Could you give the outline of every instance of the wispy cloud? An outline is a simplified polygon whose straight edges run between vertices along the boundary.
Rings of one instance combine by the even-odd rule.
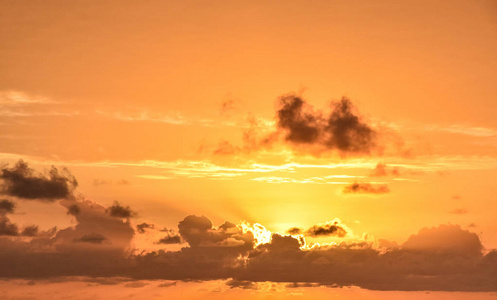
[[[211,127],[228,126],[238,126],[237,122],[227,121],[221,121],[209,118],[205,118],[196,116],[188,116],[180,112],[172,112],[166,113],[152,112],[143,109],[135,112],[129,112],[115,111],[111,112],[102,110],[96,110],[96,114],[103,116],[126,122],[141,122],[160,123],[172,125],[193,126]]]

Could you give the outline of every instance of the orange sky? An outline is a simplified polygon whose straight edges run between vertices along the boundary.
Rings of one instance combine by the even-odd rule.
[[[243,222],[263,224],[267,230],[285,235],[290,228],[299,228],[309,247],[329,243],[361,243],[375,251],[408,251],[410,236],[419,236],[426,252],[433,238],[419,230],[433,227],[435,237],[451,245],[470,232],[482,244],[480,259],[486,263],[497,246],[496,202],[497,140],[497,6],[495,1],[234,1],[4,1],[0,0],[0,167],[0,200],[8,201],[0,207],[0,242],[13,248],[44,242],[53,251],[70,251],[72,242],[90,243],[136,251],[198,251],[194,239],[177,227],[189,215],[205,216],[214,224],[208,236],[220,234],[225,220],[240,226]],[[39,275],[27,264],[25,273],[4,271],[3,277],[46,280],[52,276],[95,276],[91,273]],[[352,282],[366,299],[393,297],[370,283],[362,277]],[[259,287],[222,292],[220,298],[245,297],[266,297],[272,293]],[[195,297],[212,297],[212,284],[224,285],[233,273],[208,279]],[[25,288],[21,283],[0,283],[0,290],[13,299]],[[417,283],[407,282],[401,297],[426,298]],[[312,229],[336,222],[347,234],[316,234]],[[303,297],[329,297],[334,289],[305,287]],[[115,201],[132,212],[117,220],[107,218]],[[54,184],[43,174],[52,166],[69,169]],[[232,231],[215,242],[225,245],[244,240]],[[237,275],[249,281],[282,281],[279,276],[263,280],[253,274]],[[35,237],[22,237],[22,230],[31,225],[39,226]],[[70,187],[62,196],[48,192],[62,182]],[[22,158],[35,173],[22,173],[15,165]],[[426,290],[455,290],[436,280]],[[179,281],[171,293],[179,297],[189,284]],[[69,277],[61,283],[81,289],[82,281]],[[176,236],[181,243],[157,243],[166,236]],[[67,213],[73,202],[81,208],[81,214]],[[345,298],[356,298],[355,291],[338,291]],[[494,271],[490,277],[470,277],[476,281],[496,280]],[[145,223],[154,225],[140,234],[136,226]],[[79,184],[73,190],[67,178],[74,175]],[[157,279],[184,280],[180,275],[169,277]],[[464,287],[454,289],[470,291],[486,289]],[[344,97],[351,100],[351,107],[339,101]],[[109,272],[109,277],[133,275]],[[97,290],[113,289],[98,284]],[[301,248],[307,254],[318,250]],[[294,108],[302,100],[302,111]],[[36,293],[39,285],[27,288]],[[285,290],[274,299],[292,292]]]

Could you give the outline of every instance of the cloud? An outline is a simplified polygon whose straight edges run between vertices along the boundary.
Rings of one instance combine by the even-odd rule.
[[[33,237],[38,235],[39,231],[39,230],[38,226],[34,225],[31,225],[24,228],[21,234],[22,236]]]
[[[15,206],[14,202],[11,201],[6,199],[2,199],[1,201],[0,199],[0,214],[5,213],[13,213],[15,208]]]
[[[10,168],[6,167],[2,168],[0,172],[0,179],[2,182],[1,190],[2,194],[29,200],[36,199],[52,202],[58,199],[67,199],[73,197],[73,192],[78,184],[73,175],[65,168],[60,171],[56,168],[52,166],[47,174],[41,174],[30,168],[26,162],[20,160],[16,165]]]
[[[297,235],[302,234],[306,236],[317,237],[333,236],[340,237],[344,237],[348,235],[350,231],[350,229],[338,219],[334,219],[333,221],[329,221],[325,223],[314,225],[306,230],[296,227],[291,228],[286,232],[291,235]]]
[[[459,214],[459,215],[463,214],[467,214],[468,212],[468,210],[464,208],[457,208],[449,212],[452,214]]]
[[[361,116],[357,114],[356,110],[351,101],[344,97],[340,101],[331,103],[331,113],[325,117],[321,111],[316,111],[300,97],[293,95],[287,95],[280,98],[280,107],[277,113],[277,127],[285,132],[285,140],[293,144],[300,145],[317,145],[327,150],[337,150],[342,153],[349,153],[370,154],[375,146],[377,133],[370,125],[365,122]]]
[[[330,236],[345,237],[348,233],[348,228],[337,219],[334,220],[329,222],[323,223],[325,224],[314,225],[310,228],[305,231],[305,234],[309,236],[315,237],[326,236]]]
[[[399,169],[396,167],[391,168],[386,165],[387,164],[382,163],[378,163],[371,173],[370,176],[377,177],[382,177],[391,175],[395,176],[399,176],[400,174]]]
[[[133,212],[129,206],[123,207],[125,206],[121,206],[116,200],[112,206],[107,209],[107,211],[109,215],[115,217],[128,219],[135,216],[136,214],[137,213]]]
[[[142,234],[146,232],[146,229],[153,229],[155,228],[154,224],[150,224],[145,222],[137,225],[136,224],[136,228],[138,232],[138,233]]]
[[[432,228],[425,228],[410,237],[404,244],[384,243],[382,248],[375,249],[371,243],[363,242],[302,248],[303,241],[295,237],[273,233],[267,242],[256,245],[254,233],[242,230],[228,221],[215,228],[210,220],[202,216],[187,216],[180,224],[181,237],[189,242],[189,246],[177,251],[161,251],[131,255],[124,252],[109,251],[115,243],[106,243],[105,236],[110,239],[129,225],[121,220],[107,215],[103,207],[84,201],[76,228],[69,231],[72,245],[78,235],[79,247],[68,247],[63,241],[61,232],[66,233],[67,229],[61,230],[53,239],[37,238],[30,243],[0,238],[0,257],[4,263],[0,276],[26,278],[52,276],[100,276],[104,278],[123,277],[139,281],[144,279],[181,280],[204,280],[229,279],[226,284],[233,288],[253,288],[261,281],[296,283],[300,286],[357,286],[368,289],[391,290],[496,291],[497,251],[491,251],[484,256],[481,243],[477,235],[454,225],[442,225]],[[98,234],[82,234],[89,229],[90,219],[107,233]],[[102,227],[104,220],[121,224],[122,228],[116,231],[108,224]],[[39,251],[41,245],[49,245],[44,251]],[[129,238],[119,249],[130,243]]]
[[[80,242],[97,244],[101,244],[109,240],[101,234],[92,233],[94,234],[91,234],[85,235],[80,238],[73,240],[76,242]]]
[[[181,237],[178,235],[169,235],[165,237],[160,239],[158,242],[160,244],[180,244],[181,242]]]
[[[133,239],[135,232],[129,219],[132,209],[116,204],[112,207],[119,207],[117,215],[113,217],[111,209],[85,199],[63,199],[57,202],[69,211],[76,205],[79,213],[71,213],[77,225],[57,230],[53,229],[46,232],[37,232],[36,226],[27,226],[24,231],[35,233],[29,238],[20,236],[18,227],[7,218],[11,206],[5,203],[0,215],[0,258],[2,262],[0,277],[27,279],[72,276],[86,276],[98,278],[125,278],[129,281],[154,280],[208,280],[225,279],[230,287],[250,287],[264,281],[292,283],[304,285],[351,286],[377,290],[470,291],[497,291],[497,251],[489,249],[485,255],[479,236],[456,225],[441,225],[437,227],[425,228],[412,235],[402,245],[380,240],[381,247],[375,249],[374,242],[360,241],[345,243],[307,246],[304,236],[295,236],[272,233],[259,224],[250,225],[225,222],[217,227],[205,216],[187,215],[178,225],[179,236],[170,229],[165,230],[169,236],[178,236],[188,244],[176,251],[133,252]],[[339,237],[348,229],[337,219],[313,226],[302,232],[312,236],[335,235]]]
[[[10,222],[9,218],[8,218],[4,215],[0,214],[0,236],[18,236],[19,234],[19,230],[17,225]]]
[[[378,184],[374,185],[370,183],[356,183],[358,182],[354,183],[344,187],[343,192],[343,193],[348,194],[354,193],[371,194],[380,194],[389,193],[390,189],[389,191],[388,185],[384,184]]]

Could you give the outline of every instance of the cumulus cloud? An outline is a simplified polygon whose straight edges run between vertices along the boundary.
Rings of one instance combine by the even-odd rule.
[[[356,183],[358,182],[351,184],[344,187],[343,192],[343,193],[348,194],[354,194],[358,193],[367,194],[380,194],[389,193],[390,189],[389,191],[388,185],[384,184],[374,184],[376,185],[369,183]]]
[[[1,190],[2,194],[25,199],[37,199],[47,201],[53,201],[64,198],[67,199],[73,197],[73,192],[78,184],[75,178],[68,170],[64,168],[60,170],[53,166],[46,174],[38,173],[28,166],[26,162],[20,160],[17,164],[10,168],[8,166],[1,169],[0,174],[0,179],[2,183]]]

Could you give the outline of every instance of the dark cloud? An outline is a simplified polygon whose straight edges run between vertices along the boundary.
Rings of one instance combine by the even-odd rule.
[[[344,97],[340,101],[331,103],[331,112],[327,117],[320,111],[316,111],[300,97],[293,95],[287,95],[280,98],[280,108],[277,112],[277,124],[279,129],[285,131],[285,140],[296,145],[315,145],[321,147],[326,150],[337,150],[342,153],[370,154],[376,145],[376,139],[377,133],[371,126],[367,124],[357,112],[351,101]]]
[[[160,244],[180,244],[181,242],[181,237],[179,235],[175,235],[169,236],[169,235],[165,237],[160,239],[158,242]]]
[[[20,160],[17,164],[10,168],[6,167],[2,168],[0,172],[0,179],[2,182],[2,194],[25,199],[38,199],[46,201],[53,201],[64,198],[67,199],[72,197],[74,189],[77,187],[77,182],[73,175],[64,167],[60,172],[57,168],[53,167],[45,174],[38,173],[28,166],[26,162]]]
[[[112,216],[115,217],[128,219],[135,216],[136,214],[137,213],[133,212],[129,206],[125,206],[127,207],[122,206],[117,202],[115,202],[112,206],[107,209],[108,213]]]
[[[389,191],[388,185],[384,184],[378,184],[374,185],[370,183],[356,183],[358,182],[351,184],[344,187],[343,192],[343,193],[347,194],[354,193],[375,194],[380,194],[389,193],[390,189]]]
[[[108,239],[102,235],[93,233],[94,234],[91,234],[85,235],[80,238],[74,240],[74,242],[80,242],[97,244],[101,244],[108,241]]]
[[[9,218],[4,214],[0,214],[0,236],[18,236],[19,234],[19,230],[17,225],[12,223],[11,222]]]
[[[309,236],[315,237],[326,236],[330,236],[345,237],[348,233],[348,231],[346,227],[337,220],[329,222],[328,222],[324,224],[315,225],[305,231],[305,234]]]
[[[293,235],[297,235],[302,233],[304,231],[300,228],[296,227],[293,227],[287,230],[287,232],[288,234]]]
[[[288,234],[295,235],[302,234],[306,236],[317,237],[332,236],[341,237],[345,237],[349,232],[348,228],[337,219],[321,224],[314,225],[306,230],[296,227],[290,228],[287,232]]]
[[[70,205],[67,209],[67,214],[75,216],[79,214],[80,210],[79,206],[76,204],[72,204],[74,205]]]
[[[15,203],[11,201],[6,199],[2,199],[1,201],[0,199],[0,214],[13,213],[15,208]]]
[[[153,229],[155,228],[154,224],[145,223],[146,222],[136,225],[137,232],[142,234],[146,232],[146,229]]]
[[[158,285],[157,287],[164,287],[162,288],[176,286],[177,284],[177,282],[175,281],[166,281],[168,282],[164,282]]]
[[[231,279],[226,282],[227,287],[228,285],[232,290],[233,288],[248,289],[256,290],[258,289],[258,285],[254,282],[250,281],[245,281],[235,280]]]
[[[24,228],[21,234],[22,236],[33,237],[38,235],[39,234],[39,230],[38,226],[34,225],[32,225]]]

